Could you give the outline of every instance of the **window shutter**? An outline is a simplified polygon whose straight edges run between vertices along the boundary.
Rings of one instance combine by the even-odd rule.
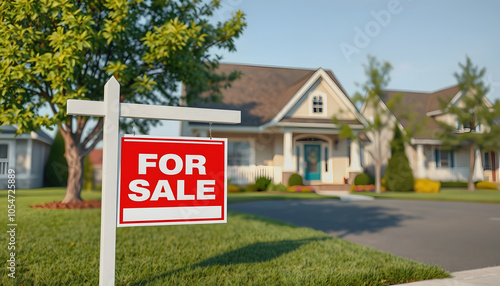
[[[454,152],[452,151],[450,151],[450,167],[452,168],[456,167],[454,165]]]
[[[439,167],[439,150],[437,149],[435,149],[435,160],[436,168]]]

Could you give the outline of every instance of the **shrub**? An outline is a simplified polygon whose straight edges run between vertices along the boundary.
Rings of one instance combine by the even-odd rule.
[[[257,190],[260,191],[266,191],[269,186],[271,183],[271,179],[263,176],[256,178],[255,185],[257,186]]]
[[[258,190],[258,189],[257,185],[253,184],[249,184],[245,186],[244,189],[245,192],[257,192]]]
[[[289,177],[288,182],[288,186],[292,186],[303,185],[303,180],[301,175],[297,174],[293,174]]]
[[[65,150],[65,145],[64,140],[62,136],[58,130],[52,145],[50,149],[47,161],[45,168],[44,177],[45,185],[50,186],[64,186],[67,184],[68,176],[68,167],[67,162],[64,156]]]
[[[495,183],[490,182],[486,181],[481,181],[475,184],[478,189],[491,189],[496,190],[498,189],[498,185]]]
[[[83,172],[83,184],[82,189],[86,190],[87,191],[92,191],[93,187],[94,177],[94,169],[90,160],[90,156],[87,155],[84,159]]]
[[[374,178],[369,175],[370,174],[363,173],[356,175],[356,176],[354,180],[354,185],[367,185],[374,184]]]
[[[432,181],[428,179],[415,179],[415,183],[414,188],[415,192],[420,193],[438,193],[441,186],[441,183],[437,181]]]
[[[395,123],[394,130],[394,137],[391,143],[391,157],[386,168],[384,177],[385,179],[385,186],[389,191],[405,192],[412,191],[414,186],[414,180],[412,170],[410,166],[409,161],[404,150],[404,140],[403,135],[397,123]]]
[[[467,182],[463,182],[457,181],[455,182],[441,182],[441,187],[446,188],[465,188],[469,185],[468,184]]]
[[[267,189],[267,190],[272,191],[280,191],[282,192],[287,191],[287,187],[285,185],[281,184],[276,185],[274,184],[270,184]]]
[[[227,187],[227,191],[230,193],[237,193],[242,191],[240,187],[235,185],[228,185]]]

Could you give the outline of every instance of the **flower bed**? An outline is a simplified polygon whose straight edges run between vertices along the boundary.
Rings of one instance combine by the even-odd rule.
[[[291,186],[287,188],[288,193],[289,192],[297,192],[312,193],[316,193],[316,191],[314,187],[310,186]]]
[[[351,191],[356,192],[367,192],[365,191],[374,192],[375,190],[375,185],[371,184],[367,185],[355,185],[351,186]]]

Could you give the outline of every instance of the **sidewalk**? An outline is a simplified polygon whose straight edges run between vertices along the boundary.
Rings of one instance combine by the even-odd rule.
[[[360,195],[351,194],[350,192],[346,191],[336,191],[320,190],[322,191],[317,191],[317,194],[327,196],[335,196],[340,197],[340,200],[343,201],[349,202],[350,201],[371,201],[375,199],[372,197]]]
[[[500,285],[500,266],[495,267],[491,267],[479,269],[456,272],[452,273],[453,278],[441,279],[429,280],[403,284],[398,285],[421,286],[495,286]]]

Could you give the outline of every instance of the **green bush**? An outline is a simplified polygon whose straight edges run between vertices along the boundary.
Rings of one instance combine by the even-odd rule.
[[[445,181],[441,182],[441,187],[444,188],[465,188],[469,185],[468,184],[467,182],[453,181],[455,182],[443,182]]]
[[[295,173],[290,176],[288,180],[288,186],[292,186],[303,185],[303,180],[301,175]]]
[[[270,184],[267,189],[267,190],[272,191],[279,191],[283,192],[287,191],[287,187],[283,184],[277,184],[279,185],[271,184]]]
[[[66,160],[64,156],[65,152],[65,145],[64,140],[62,136],[58,130],[49,152],[48,159],[45,167],[44,174],[44,181],[46,186],[66,186],[68,178],[68,165]]]
[[[263,176],[256,178],[255,185],[257,186],[257,190],[260,191],[266,191],[268,187],[271,183],[271,179]]]
[[[242,191],[242,189],[238,186],[234,185],[230,185],[230,183],[227,187],[227,192],[230,193],[238,193]]]
[[[414,188],[414,180],[412,170],[410,166],[409,161],[406,155],[404,148],[405,144],[403,135],[397,123],[395,123],[394,130],[394,137],[391,143],[391,157],[386,168],[384,177],[386,181],[385,185],[387,189],[391,191],[404,192],[412,191]]]
[[[93,187],[94,175],[94,169],[90,160],[90,156],[87,155],[84,159],[83,174],[83,189],[87,191],[92,191]]]
[[[245,192],[257,192],[258,190],[258,188],[256,184],[249,184],[247,185],[243,188]]]
[[[363,173],[356,175],[356,176],[354,180],[354,185],[370,185],[375,183],[374,178],[369,175],[370,174]]]

